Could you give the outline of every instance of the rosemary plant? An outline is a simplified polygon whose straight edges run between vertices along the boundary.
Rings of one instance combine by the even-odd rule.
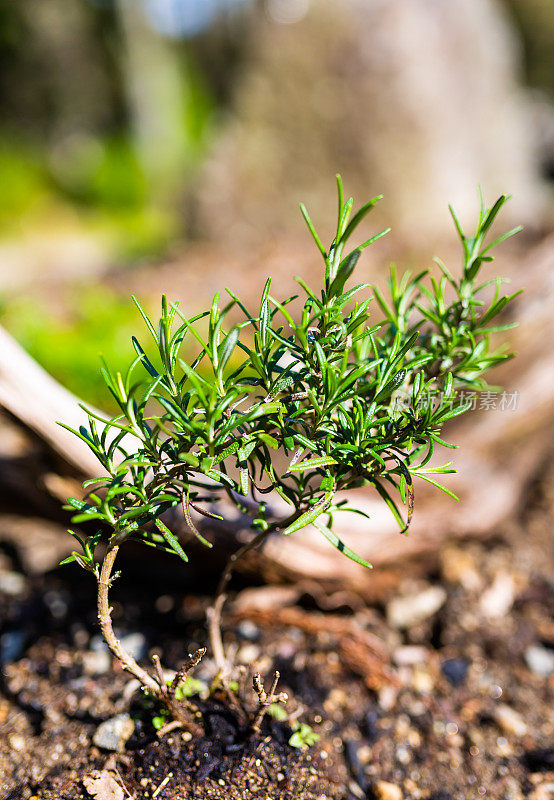
[[[217,292],[209,310],[189,319],[163,296],[160,321],[155,326],[135,299],[158,354],[153,364],[137,339],[132,339],[137,355],[124,376],[104,366],[103,377],[121,412],[110,420],[88,410],[89,425],[75,432],[96,455],[105,475],[85,483],[86,497],[68,500],[75,525],[95,521],[98,529],[89,536],[70,531],[82,548],[68,557],[97,577],[101,628],[112,651],[149,691],[171,705],[161,671],[153,678],[126,653],[112,630],[108,594],[118,547],[131,539],[188,559],[183,547],[161,517],[170,509],[181,506],[189,530],[208,548],[213,546],[195,526],[195,514],[217,518],[221,497],[249,516],[253,537],[232,556],[222,576],[209,619],[210,644],[219,669],[226,667],[219,617],[236,560],[273,534],[294,535],[310,524],[345,556],[365,566],[371,566],[333,533],[333,521],[338,512],[357,511],[338,492],[364,485],[373,486],[405,533],[414,508],[414,478],[420,478],[451,494],[435,477],[453,471],[451,463],[429,466],[435,445],[454,447],[440,437],[444,422],[467,411],[472,403],[459,402],[459,390],[484,390],[486,371],[511,355],[491,347],[490,334],[510,327],[495,320],[513,296],[502,295],[502,278],[479,282],[482,265],[493,260],[492,248],[518,231],[514,229],[487,243],[486,236],[507,198],[502,195],[490,209],[481,204],[475,233],[468,237],[450,209],[462,247],[462,270],[458,278],[438,259],[441,276],[426,281],[427,271],[399,276],[391,269],[387,295],[365,283],[346,288],[363,250],[388,232],[383,230],[350,250],[348,245],[361,222],[381,198],[373,198],[353,214],[353,199],[345,200],[339,176],[336,232],[329,248],[325,248],[303,205],[301,210],[324,265],[321,286],[315,289],[296,277],[301,293],[298,313],[293,312],[295,298],[275,299],[268,278],[257,308],[251,311],[229,288],[224,305]],[[198,356],[189,364],[179,356],[185,336],[196,344]],[[370,320],[371,289],[385,320]],[[282,501],[270,512],[267,495],[278,495]],[[96,554],[102,539],[107,543],[100,560]],[[231,310],[237,323],[229,325]]]

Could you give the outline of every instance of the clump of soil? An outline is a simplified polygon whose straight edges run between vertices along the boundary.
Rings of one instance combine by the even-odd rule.
[[[169,734],[161,741],[152,741],[128,753],[119,771],[126,788],[137,798],[149,798],[167,778],[165,797],[186,800],[190,798],[213,798],[245,800],[262,796],[307,800],[324,796],[330,799],[343,797],[344,774],[337,774],[334,781],[329,779],[328,749],[317,747],[303,753],[290,747],[284,731],[276,725],[269,726],[262,735],[245,738],[239,735],[232,716],[226,708],[212,708],[207,712],[208,730],[207,736],[184,742],[182,736]]]
[[[144,710],[136,715],[134,732],[120,753],[98,748],[92,740],[100,724],[121,713],[135,712],[134,686],[102,648],[95,624],[94,587],[75,570],[56,571],[43,578],[30,578],[10,551],[0,552],[0,655],[5,663],[0,693],[0,800],[107,800],[203,800],[207,798],[305,800],[550,800],[554,783],[554,554],[551,519],[554,502],[551,475],[528,496],[526,517],[487,542],[446,545],[426,579],[406,577],[386,603],[370,607],[346,591],[330,613],[330,601],[311,586],[297,592],[295,604],[279,604],[277,592],[271,609],[258,601],[268,589],[261,588],[227,615],[225,638],[236,659],[269,676],[278,668],[282,676],[279,688],[294,698],[287,711],[310,724],[322,737],[316,746],[301,751],[289,745],[290,727],[266,716],[260,736],[251,736],[221,696],[199,702],[206,734],[196,738],[176,729],[159,738]],[[178,585],[171,585],[163,573],[157,582],[150,572],[132,577],[114,591],[114,622],[146,667],[154,648],[163,654],[165,665],[174,668],[203,643],[204,600],[198,595],[183,596]],[[214,668],[205,658],[194,675],[208,681]]]
[[[341,799],[346,773],[340,757],[327,739],[310,748],[295,748],[288,743],[293,731],[289,724],[266,715],[259,733],[253,733],[248,719],[241,717],[230,705],[223,692],[215,692],[207,698],[191,697],[205,734],[197,735],[178,729],[158,733],[153,723],[160,710],[136,690],[136,683],[116,668],[104,674],[89,674],[96,667],[90,652],[54,644],[44,636],[17,662],[6,666],[0,720],[7,735],[0,749],[0,763],[5,765],[4,780],[12,787],[5,798],[53,800],[80,800],[94,796],[111,800],[115,787],[137,800],[159,797],[166,800],[189,800],[203,798],[236,798],[242,800],[263,796],[294,800]],[[132,735],[120,742],[125,751],[108,756],[105,749],[95,746],[94,733],[102,721],[115,719],[123,712],[131,725]]]

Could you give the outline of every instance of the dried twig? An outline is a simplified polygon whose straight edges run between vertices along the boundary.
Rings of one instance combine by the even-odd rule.
[[[204,647],[196,650],[188,659],[176,674],[169,688],[169,693],[174,696],[179,686],[186,678],[191,669],[193,669],[202,659],[206,652],[206,648]]]
[[[160,687],[161,694],[167,694],[167,688],[159,656],[155,653],[152,658],[154,665],[158,682]]]
[[[119,781],[122,788],[127,796],[132,800],[136,800],[136,796],[130,792],[125,783],[119,771],[114,765],[113,770],[117,777]]]
[[[261,724],[269,706],[276,703],[285,703],[288,699],[288,695],[283,692],[276,694],[277,685],[281,674],[276,670],[269,693],[265,692],[260,673],[255,673],[253,677],[253,686],[258,698],[258,708],[252,724],[252,730],[256,733],[260,733]]]
[[[170,780],[173,776],[173,772],[170,772],[164,779],[156,789],[152,795],[152,798],[156,798],[164,787],[165,787]]]
[[[172,719],[158,731],[158,737],[162,737],[167,733],[177,728],[182,728],[198,736],[202,733],[202,728],[193,720],[197,710],[195,705],[186,699],[176,697],[178,687],[186,678],[189,671],[199,663],[206,652],[206,648],[199,648],[190,656],[183,666],[176,674],[169,686],[165,679],[159,657],[156,653],[152,658],[160,686],[158,697],[163,703],[172,715]]]

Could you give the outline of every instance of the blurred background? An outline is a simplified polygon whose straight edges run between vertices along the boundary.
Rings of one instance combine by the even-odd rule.
[[[334,174],[341,171],[347,191],[361,201],[380,192],[385,196],[371,225],[391,225],[394,233],[369,256],[368,269],[393,257],[420,262],[453,243],[447,205],[452,202],[467,222],[476,210],[479,183],[490,201],[501,191],[513,194],[505,224],[525,223],[528,236],[542,236],[552,225],[554,165],[554,7],[540,0],[305,0],[28,0],[0,6],[0,323],[59,380],[88,401],[106,403],[97,373],[101,351],[116,368],[126,362],[138,320],[127,297],[136,291],[152,309],[163,289],[189,307],[203,306],[213,289],[229,284],[248,295],[272,272],[287,291],[300,263],[308,272],[314,260],[297,208],[302,199],[325,235],[331,228],[335,206]]]
[[[366,250],[357,268],[360,281],[383,282],[389,262],[424,270],[438,254],[457,275],[461,258],[447,204],[453,203],[467,231],[476,221],[479,185],[489,206],[501,192],[513,195],[496,226],[497,235],[520,223],[525,231],[497,248],[498,261],[482,271],[511,279],[510,292],[526,289],[506,310],[503,322],[518,321],[508,343],[519,355],[490,376],[516,400],[509,410],[476,410],[447,428],[446,438],[461,445],[448,486],[462,499],[459,504],[419,485],[410,537],[399,536],[393,518],[368,489],[361,489],[355,501],[372,519],[345,514],[334,529],[348,545],[377,567],[371,572],[338,555],[316,531],[272,539],[247,563],[237,584],[268,584],[240,594],[246,627],[236,640],[263,655],[276,652],[291,661],[303,653],[297,634],[323,635],[324,648],[383,696],[358,731],[349,724],[366,713],[349,687],[324,715],[344,719],[350,744],[373,739],[377,716],[398,717],[394,770],[373,750],[376,771],[396,782],[415,767],[429,772],[437,793],[390,794],[386,797],[545,799],[553,784],[554,590],[554,347],[554,3],[550,0],[5,0],[0,3],[0,667],[0,796],[23,797],[23,783],[88,755],[80,737],[69,748],[65,731],[85,730],[114,713],[102,686],[121,692],[98,638],[93,583],[75,566],[57,567],[74,546],[62,502],[80,495],[82,480],[98,473],[98,462],[78,439],[55,424],[57,419],[79,426],[76,396],[109,412],[114,410],[100,374],[100,353],[115,371],[125,369],[134,355],[130,335],[148,341],[131,293],[156,317],[162,291],[191,315],[206,309],[214,292],[228,286],[250,305],[270,274],[277,298],[295,293],[294,275],[316,283],[322,266],[297,207],[304,201],[325,244],[330,243],[336,207],[335,172],[359,204],[382,192],[384,198],[363,224],[367,238],[389,224],[393,232]],[[203,642],[201,595],[213,591],[223,562],[244,534],[240,517],[202,529],[218,546],[198,556],[183,518],[167,520],[192,556],[190,566],[129,544],[121,563],[126,579],[117,585],[113,620],[144,656],[155,645],[176,665],[189,642]],[[292,689],[311,706],[312,685],[334,682],[336,661],[320,660]],[[261,633],[264,607],[271,636],[280,648],[277,623],[295,632],[281,650],[267,648]],[[3,735],[13,727],[26,731],[26,744]],[[490,724],[502,695],[500,729]],[[523,784],[523,755],[535,777]],[[343,628],[353,613],[361,629]],[[36,711],[48,721],[39,736]],[[413,676],[414,703],[404,700]],[[418,717],[420,733],[404,726]],[[550,775],[541,794],[540,770]]]
[[[295,274],[317,283],[321,265],[297,207],[305,202],[324,242],[331,241],[336,205],[334,173],[341,172],[346,190],[360,204],[377,193],[385,196],[364,224],[368,237],[386,225],[393,231],[366,251],[358,268],[359,280],[383,282],[390,261],[421,270],[438,254],[456,271],[460,254],[447,204],[452,203],[467,230],[476,222],[479,185],[489,205],[501,193],[512,194],[496,233],[522,223],[525,231],[500,247],[498,272],[526,291],[509,309],[519,324],[509,342],[520,357],[491,378],[520,397],[515,414],[474,414],[455,440],[464,442],[452,486],[465,500],[447,527],[435,494],[420,510],[409,545],[401,545],[379,516],[373,528],[370,558],[394,560],[412,550],[436,548],[433,537],[490,531],[501,520],[525,506],[526,484],[537,474],[554,431],[554,350],[541,344],[554,337],[554,8],[541,0],[193,0],[30,0],[0,4],[0,441],[0,535],[20,542],[20,522],[34,515],[39,522],[31,526],[44,540],[43,519],[61,522],[61,548],[70,547],[59,502],[79,491],[78,480],[97,472],[96,460],[56,419],[77,427],[83,422],[74,395],[109,412],[115,409],[100,373],[100,355],[116,370],[125,370],[134,354],[130,336],[136,333],[147,348],[144,326],[129,296],[134,293],[154,317],[163,291],[191,315],[207,308],[214,292],[229,286],[249,305],[271,274],[277,297],[295,294]],[[295,563],[288,550],[279,548],[269,558]],[[327,553],[322,562],[322,576],[335,568]],[[366,544],[366,527],[347,529]],[[36,361],[53,377],[37,372]]]

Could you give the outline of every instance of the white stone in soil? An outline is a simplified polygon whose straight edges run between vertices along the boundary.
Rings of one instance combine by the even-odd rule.
[[[528,731],[527,725],[520,713],[506,704],[500,704],[496,706],[494,714],[496,721],[504,733],[518,737],[523,737]]]
[[[525,658],[527,665],[532,672],[542,677],[547,677],[554,673],[554,651],[538,645],[530,645],[525,652]]]
[[[124,713],[115,716],[100,724],[93,736],[93,743],[100,748],[111,751],[122,752],[127,741],[133,733],[135,725],[129,714]]]
[[[441,586],[431,586],[424,591],[394,598],[387,604],[387,619],[390,625],[400,629],[412,627],[432,616],[442,607],[447,597],[446,591]]]
[[[479,604],[481,612],[490,619],[497,619],[505,616],[511,609],[514,601],[515,591],[515,586],[513,577],[508,572],[499,572],[495,577],[493,582],[490,587],[485,590],[481,596]]]

